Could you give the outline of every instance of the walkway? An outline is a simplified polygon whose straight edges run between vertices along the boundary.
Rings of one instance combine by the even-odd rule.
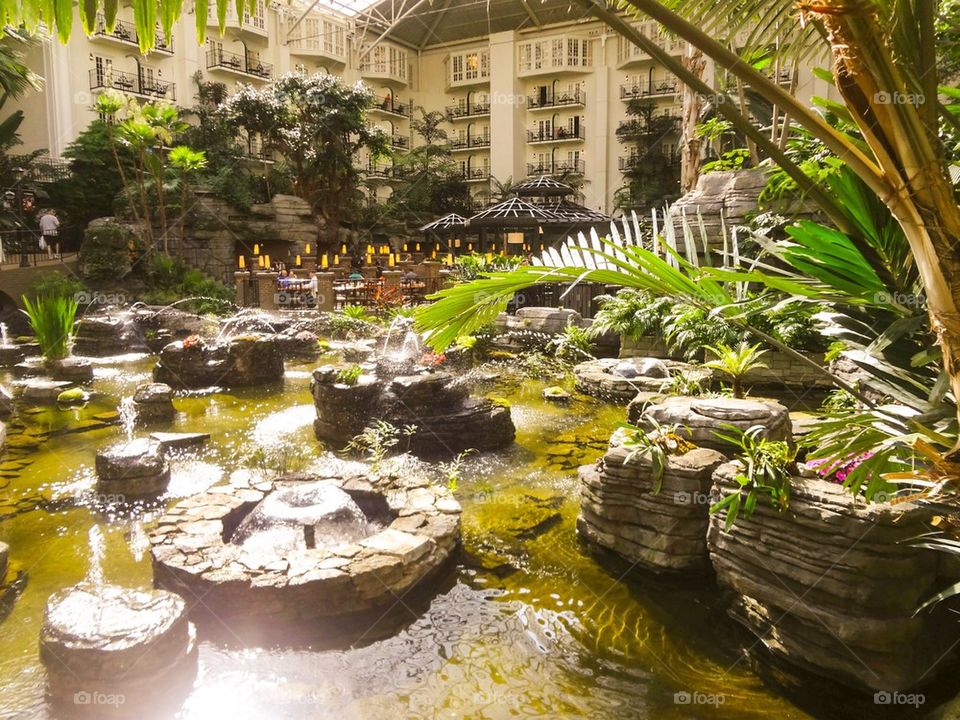
[[[29,256],[30,266],[23,268],[19,267],[20,257],[6,257],[5,262],[0,265],[0,296],[5,295],[19,306],[21,302],[21,296],[29,293],[31,289],[38,281],[55,273],[69,275],[77,275],[79,266],[78,257],[76,253],[65,254],[62,258],[55,258],[51,260],[38,256]]]

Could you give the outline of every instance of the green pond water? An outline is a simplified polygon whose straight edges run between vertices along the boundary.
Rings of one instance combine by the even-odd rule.
[[[514,448],[469,459],[455,493],[463,504],[463,553],[452,578],[427,605],[409,613],[404,627],[380,639],[364,638],[347,650],[265,642],[254,648],[230,639],[229,628],[201,628],[198,678],[178,718],[516,718],[780,718],[787,720],[809,717],[752,674],[737,652],[737,629],[726,619],[714,588],[680,587],[634,575],[627,578],[598,564],[579,545],[574,527],[578,508],[576,467],[600,456],[614,425],[624,419],[625,410],[581,397],[562,407],[541,401],[541,382],[501,384],[490,391],[509,399],[518,433]],[[123,438],[121,426],[98,427],[138,385],[149,380],[152,358],[98,364],[92,401],[83,409],[36,409],[20,415],[24,428],[12,428],[14,447],[0,461],[0,539],[11,545],[11,562],[26,573],[27,582],[0,627],[0,717],[51,718],[44,696],[45,676],[38,658],[38,635],[48,595],[81,580],[98,564],[107,583],[150,587],[151,571],[146,534],[159,508],[118,515],[95,493],[94,456],[96,448]],[[225,478],[251,450],[292,442],[313,456],[323,452],[311,429],[310,366],[290,365],[282,387],[178,398],[174,431],[204,431],[213,436],[205,447],[176,459],[166,504]],[[723,704],[675,703],[676,692],[719,697]],[[62,432],[90,426],[85,432]]]

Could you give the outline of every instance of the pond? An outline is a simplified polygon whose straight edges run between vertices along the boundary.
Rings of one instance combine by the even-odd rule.
[[[608,718],[804,718],[810,716],[760,681],[739,655],[737,628],[726,619],[711,580],[684,586],[604,568],[576,540],[577,467],[601,456],[613,427],[624,419],[624,410],[578,395],[569,406],[550,405],[541,399],[542,383],[502,381],[487,391],[510,402],[518,438],[510,450],[468,457],[454,492],[463,505],[463,550],[442,592],[427,603],[404,602],[393,611],[401,626],[372,627],[345,649],[266,636],[258,648],[243,643],[226,628],[202,623],[198,678],[178,717],[285,718],[501,718],[505,717]],[[3,622],[0,649],[0,717],[49,718],[45,697],[45,674],[38,657],[38,634],[47,597],[97,571],[111,584],[150,587],[152,575],[147,534],[160,506],[116,514],[109,499],[95,496],[94,451],[123,437],[123,428],[114,423],[118,403],[150,378],[153,357],[99,359],[90,403],[82,409],[37,409],[20,415],[23,428],[11,428],[11,449],[0,463],[0,539],[11,545],[11,558],[27,570],[28,581]],[[222,480],[255,450],[292,444],[313,458],[323,452],[311,428],[310,366],[289,364],[282,386],[177,398],[176,432],[210,432],[210,443],[175,459],[167,504]]]

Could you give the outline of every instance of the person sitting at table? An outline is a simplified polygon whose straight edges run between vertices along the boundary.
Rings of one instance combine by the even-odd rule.
[[[280,289],[285,289],[289,286],[290,282],[288,271],[280,269],[278,280],[278,285]]]
[[[406,282],[412,282],[418,280],[418,275],[413,269],[409,269],[402,277],[402,280]]]
[[[364,277],[362,273],[356,268],[349,274],[348,279],[353,280],[362,280]]]

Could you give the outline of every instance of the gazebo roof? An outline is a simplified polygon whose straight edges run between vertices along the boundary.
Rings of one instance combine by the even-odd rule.
[[[574,190],[572,187],[549,176],[545,175],[541,175],[527,180],[512,187],[511,191],[520,197],[560,197],[573,194]]]
[[[516,197],[511,197],[476,214],[467,221],[470,227],[500,227],[505,228],[525,226],[535,226],[545,223],[555,222],[560,218],[541,207]]]
[[[583,224],[609,223],[613,218],[603,213],[564,199],[556,198],[543,203],[540,207],[570,223]]]
[[[421,232],[438,231],[448,230],[454,227],[463,227],[467,225],[467,219],[456,213],[450,213],[442,217],[427,224],[420,228]]]

